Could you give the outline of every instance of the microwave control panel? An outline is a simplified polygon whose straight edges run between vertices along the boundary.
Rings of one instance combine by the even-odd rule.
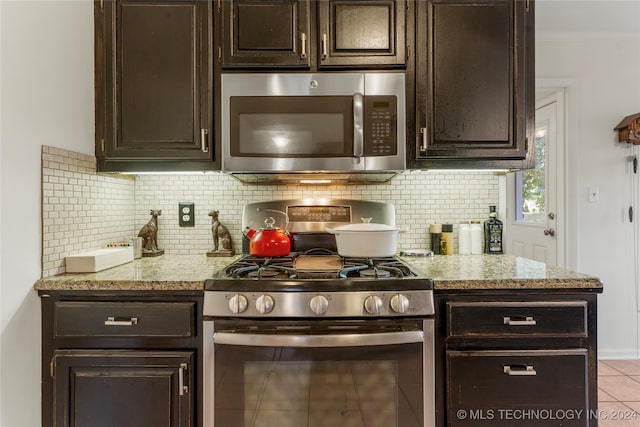
[[[364,100],[364,156],[388,156],[397,155],[398,144],[397,137],[397,97],[394,95],[365,95]]]

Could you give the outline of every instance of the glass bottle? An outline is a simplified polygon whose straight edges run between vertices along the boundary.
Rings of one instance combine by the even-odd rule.
[[[497,219],[496,206],[491,204],[490,208],[489,219],[484,222],[485,249],[485,253],[490,254],[503,254],[503,224],[501,220]]]

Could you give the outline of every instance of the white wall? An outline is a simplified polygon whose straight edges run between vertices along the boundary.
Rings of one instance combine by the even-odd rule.
[[[93,111],[93,3],[89,1],[23,1],[1,0],[0,5],[1,56],[1,118],[0,139],[1,263],[0,274],[1,344],[0,426],[5,427],[40,427],[40,323],[39,300],[31,286],[40,276],[41,251],[40,232],[40,152],[42,143],[89,154],[93,153],[94,124]]]
[[[1,95],[0,140],[0,254],[0,307],[1,345],[0,426],[5,427],[35,427],[40,425],[40,328],[39,301],[31,287],[40,274],[40,146],[44,144],[89,154],[93,154],[93,4],[89,1],[46,1],[0,0]],[[601,298],[599,339],[601,355],[637,355],[637,315],[633,288],[631,228],[624,220],[623,210],[628,206],[630,178],[626,161],[630,149],[613,142],[613,128],[623,116],[640,111],[640,43],[638,39],[612,36],[538,41],[537,77],[573,79],[569,94],[570,206],[570,216],[578,232],[568,263],[571,268],[600,276],[605,281],[605,291]],[[596,204],[586,202],[586,187],[598,184],[602,200]]]
[[[604,282],[604,293],[599,297],[598,336],[600,357],[638,357],[638,313],[634,267],[634,227],[628,220],[626,212],[632,201],[631,186],[632,177],[629,160],[632,150],[628,145],[617,143],[613,129],[624,116],[640,112],[640,34],[591,33],[587,34],[553,34],[536,37],[536,79],[559,79],[568,83],[567,154],[568,163],[567,176],[568,215],[571,235],[567,264],[568,268],[599,276]],[[588,203],[587,193],[590,186],[600,187],[600,202]]]

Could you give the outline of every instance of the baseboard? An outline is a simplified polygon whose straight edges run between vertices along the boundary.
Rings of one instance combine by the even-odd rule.
[[[610,350],[606,349],[598,349],[598,360],[613,360],[630,359],[634,360],[636,359],[640,359],[640,355],[637,349]]]

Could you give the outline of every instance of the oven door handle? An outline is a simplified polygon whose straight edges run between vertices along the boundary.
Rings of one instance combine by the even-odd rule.
[[[394,345],[424,342],[424,331],[401,331],[400,332],[382,333],[348,334],[310,335],[266,334],[253,334],[238,332],[214,332],[213,337],[214,344],[249,346],[278,347],[304,348],[319,347],[348,347]]]

